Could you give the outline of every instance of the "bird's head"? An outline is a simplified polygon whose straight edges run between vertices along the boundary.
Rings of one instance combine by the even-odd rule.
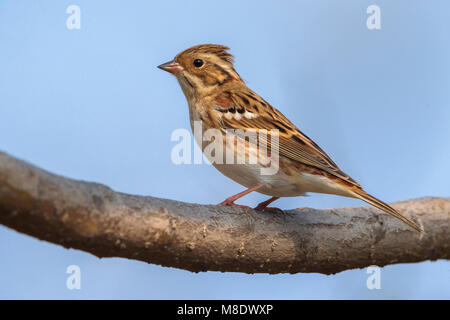
[[[185,94],[188,98],[202,96],[208,94],[216,88],[231,81],[242,81],[240,77],[233,67],[233,56],[226,51],[230,48],[225,46],[212,44],[202,44],[187,49],[176,55],[172,61],[163,64],[157,67],[176,76]]]

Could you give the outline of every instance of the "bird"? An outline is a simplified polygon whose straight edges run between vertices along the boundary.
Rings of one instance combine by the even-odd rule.
[[[235,69],[234,59],[227,46],[215,44],[200,44],[189,48],[177,54],[173,60],[158,66],[176,77],[188,103],[190,122],[193,131],[196,123],[201,123],[202,129],[221,133],[223,137],[215,135],[214,141],[232,156],[234,161],[218,161],[211,163],[223,174],[248,189],[228,198],[217,205],[247,207],[235,203],[236,200],[252,192],[258,192],[271,197],[257,205],[255,209],[261,211],[284,211],[268,206],[281,197],[294,197],[304,195],[308,192],[330,194],[359,199],[399,219],[421,233],[425,233],[422,227],[389,205],[365,192],[361,185],[341,170],[319,145],[298,129],[287,117],[247,86]],[[266,137],[258,138],[268,147],[276,147],[277,170],[272,174],[262,174],[262,168],[266,168],[273,154],[261,152],[261,145],[243,136],[242,133],[259,131],[268,133]],[[207,149],[208,143],[202,139],[196,139],[203,152]],[[235,148],[240,138],[245,149]],[[246,160],[251,156],[257,156],[253,164]],[[227,135],[234,135],[236,140],[226,139]],[[226,156],[218,154],[219,160]]]

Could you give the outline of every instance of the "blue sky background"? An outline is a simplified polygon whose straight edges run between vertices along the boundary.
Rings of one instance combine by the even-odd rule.
[[[312,138],[348,173],[373,194],[389,202],[425,196],[449,197],[450,118],[450,1],[440,1],[330,1],[120,1],[0,0],[0,149],[48,170],[68,177],[107,184],[118,191],[207,204],[218,202],[244,189],[207,165],[173,165],[170,159],[172,130],[189,127],[187,103],[175,79],[156,67],[187,47],[201,43],[227,44],[236,58],[236,68],[250,87],[279,109]],[[178,298],[248,298],[280,299],[303,298],[450,298],[450,263],[443,261],[388,266],[382,269],[382,290],[367,290],[365,270],[351,270],[331,276],[316,274],[279,275],[252,275],[211,272],[197,274],[119,258],[99,259],[87,253],[61,248],[0,226],[0,298]],[[326,195],[312,195],[307,197],[281,199],[276,205],[283,208],[308,207],[322,208],[363,205],[362,201]],[[67,290],[65,269],[72,264],[81,266],[82,290]],[[371,3],[381,7],[381,30],[368,31],[366,9]],[[81,30],[68,30],[66,9],[71,3],[81,7]],[[240,202],[255,206],[265,196],[253,193]]]

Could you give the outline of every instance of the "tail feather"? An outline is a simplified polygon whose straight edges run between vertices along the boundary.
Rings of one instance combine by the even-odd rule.
[[[425,233],[422,227],[411,220],[402,215],[401,213],[382,201],[368,194],[362,189],[353,190],[354,196],[390,214],[395,217],[399,219],[421,233]]]

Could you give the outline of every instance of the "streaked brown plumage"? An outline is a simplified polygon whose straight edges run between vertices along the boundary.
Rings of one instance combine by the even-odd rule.
[[[421,227],[387,204],[366,193],[358,183],[342,171],[335,163],[317,144],[304,134],[280,112],[246,86],[234,68],[232,55],[227,52],[228,48],[221,45],[205,44],[192,47],[180,53],[172,61],[158,67],[175,75],[188,101],[191,125],[196,121],[201,121],[204,129],[215,128],[225,133],[228,129],[256,130],[260,129],[267,130],[276,129],[278,133],[279,170],[274,176],[262,176],[258,171],[262,166],[262,160],[255,164],[230,164],[212,163],[215,167],[225,175],[248,188],[247,190],[224,201],[221,205],[234,205],[235,200],[250,192],[255,191],[272,196],[272,198],[258,205],[257,209],[264,210],[271,209],[266,206],[280,197],[302,195],[308,192],[326,193],[358,198],[396,217],[418,231],[423,232]],[[236,157],[244,157],[254,153],[260,157],[257,146],[246,140],[245,155],[238,154],[235,148],[226,142],[224,137],[223,144],[226,150],[233,150]],[[265,141],[270,148],[271,140],[270,134]],[[207,144],[200,143],[203,151]]]

